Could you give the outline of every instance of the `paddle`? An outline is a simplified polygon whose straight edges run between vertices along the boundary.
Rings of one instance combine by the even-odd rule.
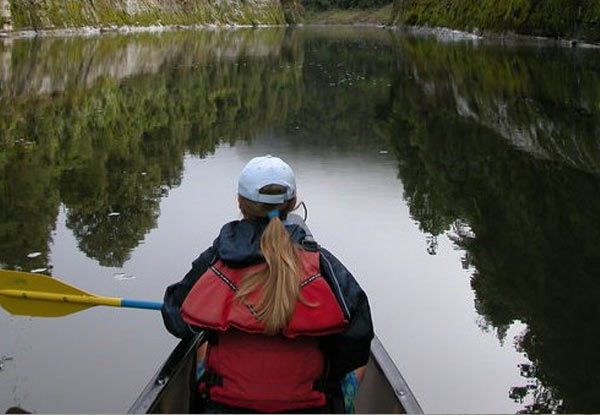
[[[163,303],[131,300],[122,298],[99,296],[86,292],[54,278],[38,274],[4,270],[0,270],[0,305],[10,313],[14,315],[23,315],[41,317],[58,317],[68,315],[98,305],[159,310]]]

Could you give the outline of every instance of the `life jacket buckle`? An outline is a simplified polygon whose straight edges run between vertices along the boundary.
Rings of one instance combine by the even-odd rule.
[[[314,252],[318,250],[318,244],[315,239],[312,236],[308,235],[303,238],[301,244],[306,251]]]

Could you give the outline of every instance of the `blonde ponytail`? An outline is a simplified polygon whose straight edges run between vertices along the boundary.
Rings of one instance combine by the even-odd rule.
[[[265,334],[276,334],[289,323],[298,300],[304,301],[300,295],[300,266],[297,253],[298,247],[294,244],[284,226],[280,217],[285,220],[287,214],[295,208],[296,198],[277,206],[250,201],[240,196],[238,200],[240,208],[246,220],[254,220],[267,217],[268,213],[273,210],[278,210],[280,215],[270,218],[260,240],[260,250],[265,259],[264,267],[245,276],[237,296],[242,301],[247,302],[249,294],[260,289],[262,294],[258,304],[252,304],[259,317],[265,324]],[[270,185],[262,189],[260,193],[271,194],[282,193],[280,185]]]

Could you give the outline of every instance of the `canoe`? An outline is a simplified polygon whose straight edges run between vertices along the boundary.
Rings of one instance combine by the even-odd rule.
[[[127,413],[189,413],[190,411],[196,364],[196,350],[205,340],[205,332],[201,332],[194,337],[180,342],[175,348],[141,393]],[[380,414],[391,413],[423,414],[422,409],[400,372],[377,337],[371,343],[371,352],[365,375],[361,383],[354,402],[356,413],[376,413]],[[302,226],[307,234],[303,244],[317,246],[305,221],[298,215],[292,214],[288,216],[288,221]]]
[[[205,333],[201,332],[194,337],[179,342],[167,359],[143,390],[128,412],[136,414],[149,413],[190,413],[190,407],[192,395],[192,382],[196,364],[196,348],[205,341]],[[371,353],[364,379],[361,383],[355,401],[355,413],[376,413],[381,414],[394,413],[423,414],[422,409],[405,380],[377,337],[371,343]]]

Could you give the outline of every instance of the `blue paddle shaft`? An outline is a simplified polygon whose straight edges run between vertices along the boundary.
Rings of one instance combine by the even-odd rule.
[[[161,310],[163,303],[147,301],[143,301],[133,300],[123,298],[121,302],[121,307],[136,308],[156,310]]]

